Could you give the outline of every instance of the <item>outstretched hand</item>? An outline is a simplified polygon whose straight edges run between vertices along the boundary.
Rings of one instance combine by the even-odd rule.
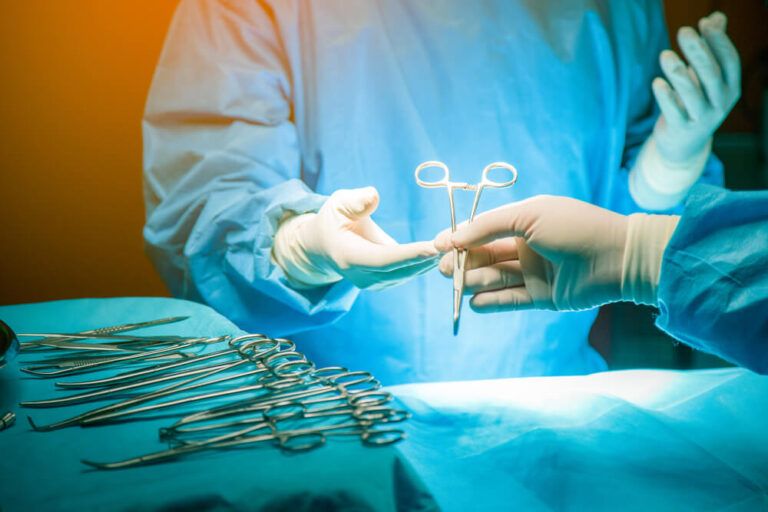
[[[449,276],[453,270],[451,248],[469,248],[466,264],[465,288],[474,296],[470,302],[472,308],[481,312],[530,309],[569,310],[587,309],[609,302],[621,300],[622,267],[627,233],[627,217],[574,199],[550,196],[539,196],[501,207],[479,215],[472,223],[460,225],[453,235],[447,229],[435,239],[436,249],[447,253],[440,262],[440,271]]]

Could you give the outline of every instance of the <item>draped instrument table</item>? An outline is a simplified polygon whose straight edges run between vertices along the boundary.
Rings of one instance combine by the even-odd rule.
[[[199,454],[170,463],[116,471],[93,471],[80,464],[79,459],[114,460],[158,450],[157,429],[168,424],[168,418],[87,428],[71,428],[46,433],[32,432],[25,420],[26,413],[45,423],[77,412],[93,404],[59,409],[21,409],[18,401],[54,396],[53,381],[21,376],[15,360],[0,372],[0,411],[15,410],[18,424],[0,433],[0,510],[172,510],[293,510],[311,496],[323,496],[342,510],[431,510],[438,506],[445,510],[672,510],[768,510],[768,378],[740,369],[683,372],[644,370],[599,373],[589,376],[533,378],[403,385],[388,388],[414,416],[402,425],[409,438],[393,447],[365,448],[357,440],[334,440],[312,452],[290,455],[266,447]],[[62,332],[177,315],[191,315],[187,321],[140,332],[193,335],[237,334],[241,332],[227,320],[203,305],[171,299],[125,299],[86,299],[0,308],[0,317],[20,332],[49,331]]]
[[[114,471],[96,471],[81,464],[80,459],[117,460],[166,448],[158,439],[158,429],[171,423],[167,417],[85,428],[74,427],[48,432],[35,432],[27,425],[26,416],[47,423],[96,407],[93,403],[50,409],[19,408],[18,402],[72,393],[54,390],[55,379],[41,379],[18,372],[19,363],[34,358],[23,353],[0,371],[0,411],[13,410],[17,415],[16,424],[0,434],[0,511],[95,510],[296,510],[310,502],[352,510],[434,510],[433,500],[393,446],[373,448],[363,446],[358,439],[331,439],[326,445],[310,452],[287,454],[269,446],[200,453],[168,463]],[[183,322],[134,331],[138,334],[170,334],[202,336],[243,333],[236,326],[206,306],[181,300],[154,298],[120,298],[116,299],[89,299],[0,307],[0,317],[18,332],[74,332],[110,325],[175,316],[190,316]]]

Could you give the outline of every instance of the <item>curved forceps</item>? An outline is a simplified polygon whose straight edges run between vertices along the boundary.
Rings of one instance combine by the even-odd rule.
[[[450,170],[445,163],[438,161],[426,161],[416,167],[414,174],[417,184],[424,188],[446,188],[449,200],[451,219],[451,229],[452,233],[456,231],[456,219],[453,193],[454,189],[467,190],[474,190],[475,194],[469,218],[467,223],[471,223],[474,219],[482,193],[485,188],[504,188],[512,186],[517,180],[518,173],[515,167],[505,162],[494,162],[486,166],[482,171],[480,181],[474,185],[462,182],[453,182],[450,178]],[[461,308],[464,289],[465,266],[467,250],[453,248],[453,332],[455,336],[458,332]],[[422,174],[425,169],[437,168],[442,170],[442,177],[432,180],[423,178]],[[504,181],[496,181],[489,176],[492,170],[502,169],[510,174],[510,178]]]
[[[172,362],[126,372],[106,378],[87,381],[67,382],[57,382],[56,386],[64,388],[82,388],[99,387],[111,384],[123,384],[129,382],[135,382],[139,379],[150,378],[154,375],[164,373],[169,370],[198,365],[203,362],[238,354],[245,359],[272,353],[279,350],[285,345],[286,350],[294,350],[295,346],[292,342],[284,343],[284,340],[273,340],[262,334],[250,334],[233,338],[226,336],[222,336],[222,341],[226,341],[229,348],[186,359],[180,362]],[[260,346],[264,344],[278,345],[264,353],[261,349],[255,352],[254,345]],[[258,363],[258,359],[254,359],[254,363]]]
[[[191,424],[205,422],[215,419],[263,412],[279,405],[293,404],[314,413],[324,412],[337,409],[345,403],[356,409],[368,409],[382,407],[392,399],[391,393],[380,391],[380,384],[369,372],[361,371],[352,372],[340,367],[319,368],[315,373],[326,375],[326,382],[320,381],[321,386],[307,389],[294,390],[288,387],[270,396],[262,397],[252,397],[238,402],[191,414],[182,418],[169,427],[161,429],[161,439],[171,438],[180,434],[219,429],[239,425],[249,424],[261,421],[261,417],[237,419],[232,421],[191,428]]]
[[[237,351],[241,351],[248,355],[249,359],[242,359],[222,364],[215,364],[207,368],[206,372],[194,375],[188,371],[189,378],[154,391],[82,413],[70,418],[49,425],[36,425],[30,416],[27,420],[35,431],[48,431],[78,424],[82,425],[101,422],[135,414],[217,397],[248,391],[273,388],[282,385],[282,381],[264,382],[260,379],[258,384],[199,395],[182,397],[170,401],[134,408],[134,406],[153,401],[163,397],[253,375],[272,375],[271,371],[263,365],[256,365],[255,369],[206,381],[204,379],[224,372],[228,370],[271,355],[279,351],[282,343],[259,334],[239,336],[228,343]],[[302,365],[303,361],[288,361],[279,367],[291,374],[290,365]],[[294,384],[291,379],[288,384]]]
[[[282,430],[277,426],[281,422],[313,416],[302,403],[289,401],[275,404],[265,410],[262,419],[245,428],[200,441],[182,441],[177,445],[161,451],[110,463],[102,463],[85,460],[80,461],[85,464],[98,469],[117,469],[161,462],[174,459],[187,454],[209,449],[232,448],[266,442],[271,442],[285,451],[294,452],[308,451],[324,444],[329,436],[358,436],[365,445],[378,446],[396,443],[406,437],[405,432],[400,428],[382,427],[377,423],[397,423],[405,420],[411,415],[405,411],[390,410],[382,407],[360,407],[339,412],[346,416],[350,416],[348,420],[337,423],[311,427]]]

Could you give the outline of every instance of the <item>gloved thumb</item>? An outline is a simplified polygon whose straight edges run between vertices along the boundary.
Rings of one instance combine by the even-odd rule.
[[[350,220],[358,220],[369,216],[377,209],[379,202],[379,194],[375,187],[370,186],[356,189],[344,189],[334,192],[330,198],[334,205],[334,209],[342,215]]]

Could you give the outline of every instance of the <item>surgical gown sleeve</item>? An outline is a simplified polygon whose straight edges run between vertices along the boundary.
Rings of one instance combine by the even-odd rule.
[[[653,79],[662,75],[659,63],[659,56],[662,51],[670,48],[669,36],[665,19],[662,0],[645,0],[626,7],[630,10],[638,9],[642,12],[633,19],[633,43],[620,66],[627,70],[626,74],[619,74],[626,85],[618,88],[624,96],[618,100],[627,102],[627,115],[624,133],[624,150],[620,166],[620,172],[610,177],[619,181],[612,186],[608,182],[598,186],[601,194],[606,194],[597,199],[596,203],[611,210],[626,214],[644,211],[633,199],[629,190],[629,174],[635,163],[644,143],[651,135],[659,114],[659,109],[652,92],[651,84]],[[721,162],[711,153],[698,183],[723,185],[723,170]],[[626,31],[621,30],[613,36],[620,41],[628,37]],[[679,213],[684,206],[680,205],[662,213]]]
[[[752,192],[732,192],[714,187],[700,185],[693,190],[687,202],[679,224],[665,252],[662,265],[658,295],[661,313],[656,324],[672,336],[694,347],[714,354],[759,373],[768,374],[768,191]]]
[[[271,260],[272,240],[279,222],[286,214],[317,211],[326,198],[313,193],[301,180],[301,166],[296,127],[292,121],[290,72],[272,19],[260,2],[222,2],[210,0],[185,0],[177,9],[154,77],[143,122],[144,144],[144,184],[147,218],[144,233],[147,251],[174,295],[204,302],[225,313],[243,328],[279,336],[333,321],[349,309],[358,291],[346,281],[315,290],[301,291],[290,288],[281,269]]]

